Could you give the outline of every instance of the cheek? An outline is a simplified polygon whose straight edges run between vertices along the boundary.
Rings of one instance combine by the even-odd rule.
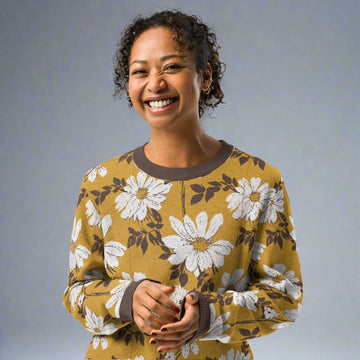
[[[133,81],[129,81],[128,86],[128,90],[130,98],[131,97],[133,96],[135,90],[134,87]]]
[[[140,94],[139,88],[134,81],[129,81],[128,90],[129,95],[133,104],[134,104],[139,101],[138,96],[139,98]]]
[[[184,84],[184,87],[187,95],[191,96],[193,98],[198,98],[200,95],[201,90],[200,85],[197,80],[192,79],[190,80]]]

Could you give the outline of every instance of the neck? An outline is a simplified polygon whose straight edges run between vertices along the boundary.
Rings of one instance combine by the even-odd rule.
[[[207,135],[201,127],[198,129],[186,129],[183,131],[177,131],[172,133],[167,131],[162,132],[160,131],[152,132],[152,137],[148,144],[145,147],[145,154],[148,159],[154,163],[163,166],[177,168],[193,166],[200,164],[215,156],[221,147],[221,143]]]

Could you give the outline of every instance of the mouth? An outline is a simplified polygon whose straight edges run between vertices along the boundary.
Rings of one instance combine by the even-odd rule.
[[[174,97],[175,98],[170,98],[155,100],[145,101],[145,102],[150,108],[155,109],[160,109],[165,108],[178,99]]]

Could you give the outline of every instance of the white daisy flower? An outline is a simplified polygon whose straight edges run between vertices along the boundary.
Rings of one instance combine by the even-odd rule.
[[[293,228],[294,229],[290,232],[290,236],[292,237],[292,239],[296,241],[296,235],[294,225],[293,217],[291,216],[289,216],[289,219],[291,224]]]
[[[113,296],[109,299],[105,305],[106,308],[108,309],[114,306],[115,304],[115,310],[114,310],[116,318],[120,318],[120,312],[119,312],[122,299],[126,289],[130,284],[132,282],[129,280],[119,280],[119,285],[112,289],[110,292]]]
[[[175,360],[176,358],[176,356],[174,352],[166,352],[164,358],[164,359],[169,360]]]
[[[290,326],[294,323],[292,322],[285,322],[283,323],[278,323],[271,326],[271,329],[277,330],[283,328]]]
[[[81,219],[79,219],[76,223],[76,218],[74,218],[73,228],[72,233],[71,240],[74,244],[74,251],[70,251],[69,259],[69,263],[70,271],[71,271],[76,268],[80,269],[84,264],[84,260],[86,260],[90,254],[91,252],[84,246],[80,245],[76,246],[76,244],[82,225]]]
[[[264,315],[266,319],[272,319],[278,316],[279,315],[276,311],[276,310],[270,307],[264,307]]]
[[[101,342],[101,346],[104,351],[108,346],[108,341],[106,337],[107,336],[97,335],[93,337],[93,343],[92,341],[93,347],[95,350],[99,345]]]
[[[89,219],[88,222],[90,226],[99,226],[99,228],[101,228],[103,232],[103,236],[105,237],[109,229],[112,224],[112,219],[110,214],[107,215],[102,218],[98,211],[96,209],[92,201],[88,200],[89,201],[85,204],[86,208],[86,214]]]
[[[101,221],[101,226],[103,233],[104,239],[109,229],[112,224],[112,219],[110,214],[104,216]]]
[[[185,360],[190,354],[190,350],[192,351],[194,355],[197,355],[199,351],[199,348],[195,341],[190,341],[192,342],[189,342],[182,347],[182,355]]]
[[[141,280],[146,278],[146,275],[144,273],[140,272],[134,272],[133,280],[131,276],[131,275],[125,272],[122,272],[122,276],[124,280],[137,281]]]
[[[133,278],[133,280],[130,274],[123,272],[122,273],[123,280],[119,280],[119,285],[112,289],[110,293],[114,295],[108,300],[108,301],[105,306],[108,309],[115,305],[115,314],[118,319],[120,316],[120,312],[119,312],[122,299],[126,289],[130,284],[133,281],[138,281],[146,278],[145,274],[140,272],[135,272]]]
[[[88,218],[88,222],[90,226],[99,225],[100,221],[101,221],[101,217],[99,213],[96,209],[92,201],[90,200],[89,199],[85,205],[86,209],[85,215],[86,214],[89,219]]]
[[[88,179],[90,182],[94,182],[98,174],[102,177],[104,177],[107,173],[107,169],[104,167],[100,165],[94,167],[88,171]]]
[[[227,356],[223,355],[220,356],[219,360],[249,360],[251,359],[251,355],[249,352],[246,356],[245,353],[240,353],[238,349],[235,356],[235,354],[234,349],[230,349],[227,353]]]
[[[283,195],[283,190],[274,191],[276,190],[274,189],[269,189],[269,193],[270,201],[266,209],[260,218],[260,223],[264,223],[266,222],[271,223],[275,223],[277,220],[277,213],[280,212],[282,213],[284,211],[283,204],[284,206]]]
[[[286,310],[282,311],[289,321],[294,322],[298,317],[302,309],[302,305],[300,304],[298,304],[298,308],[296,309]]]
[[[79,296],[78,301],[78,305],[79,309],[82,309],[84,300],[85,298],[85,294],[83,293]]]
[[[214,242],[212,238],[223,224],[223,215],[220,213],[215,215],[211,220],[209,226],[207,213],[203,211],[198,214],[196,218],[196,225],[186,214],[184,218],[184,224],[179,220],[171,216],[169,217],[173,230],[178,234],[168,236],[162,239],[165,244],[176,253],[172,255],[168,259],[171,264],[177,265],[185,261],[185,266],[188,271],[193,272],[197,278],[201,272],[211,268],[213,264],[218,268],[224,265],[224,256],[230,253],[234,246],[229,241],[221,240]]]
[[[95,313],[92,313],[90,309],[87,307],[85,309],[86,330],[96,335],[110,335],[116,332],[118,329],[114,323],[110,323],[104,326],[103,319],[101,316],[97,317]]]
[[[148,208],[159,210],[161,209],[161,204],[166,198],[164,194],[168,193],[172,185],[171,183],[167,184],[162,180],[157,179],[150,177],[147,178],[147,174],[140,171],[137,175],[137,179],[132,176],[127,180],[127,184],[124,188],[124,192],[118,195],[115,200],[116,204],[116,209],[119,211],[123,210],[121,213],[121,218],[126,219],[133,218],[134,221],[138,220],[142,221],[146,217]]]
[[[241,218],[245,218],[246,221],[250,220],[255,221],[259,214],[259,212],[265,209],[269,202],[271,194],[273,190],[268,188],[268,182],[261,185],[261,178],[252,178],[249,184],[248,179],[244,178],[238,181],[239,185],[235,190],[237,191],[227,196],[226,200],[229,204],[228,203],[228,208],[232,211],[236,210],[233,214],[233,218],[237,219]]]
[[[175,290],[170,294],[169,298],[173,301],[179,306],[189,291],[184,288],[180,285],[175,285]]]
[[[106,269],[110,268],[114,268],[118,266],[119,265],[118,258],[118,257],[122,257],[127,249],[125,246],[120,243],[116,241],[110,241],[104,244],[104,261]]]
[[[290,271],[286,272],[286,267],[282,264],[275,264],[273,268],[266,265],[263,266],[264,270],[268,276],[264,277],[261,281],[261,283],[264,283],[274,288],[290,295],[295,299],[299,298],[301,294],[301,287],[295,284],[300,281],[295,275],[294,271]]]
[[[253,290],[250,291],[238,292],[230,291],[228,291],[233,293],[233,302],[235,305],[239,305],[242,307],[246,306],[249,310],[256,311],[256,309],[255,305],[258,301],[257,292],[259,291]]]
[[[215,308],[213,304],[209,304],[210,312],[210,327],[205,337],[198,339],[201,341],[218,340],[223,343],[228,343],[231,339],[229,335],[223,334],[227,329],[231,327],[230,325],[225,323],[225,322],[228,318],[230,314],[230,312],[229,312],[222,314],[216,318],[216,313]]]
[[[244,291],[247,287],[247,285],[249,281],[250,280],[248,275],[246,275],[243,279],[244,270],[242,269],[236,269],[232,274],[228,273],[227,272],[223,273],[222,280],[223,288],[219,288],[217,289],[217,293],[224,294],[226,290],[233,289],[236,291]]]
[[[253,261],[257,261],[260,260],[260,254],[263,253],[263,252],[266,247],[266,246],[258,242],[255,242],[254,245],[252,253],[251,258]]]
[[[83,288],[83,285],[80,283],[75,283],[71,288],[69,296],[69,301],[74,311],[76,308],[77,299],[79,295]]]

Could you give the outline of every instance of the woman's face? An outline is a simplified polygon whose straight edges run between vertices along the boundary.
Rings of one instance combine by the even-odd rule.
[[[134,42],[129,59],[129,93],[133,106],[140,115],[148,121],[153,129],[180,129],[199,119],[198,107],[200,92],[208,86],[196,70],[196,65],[190,53],[186,51],[180,53],[178,49],[178,43],[173,39],[174,35],[167,27],[156,27],[144,31]]]

